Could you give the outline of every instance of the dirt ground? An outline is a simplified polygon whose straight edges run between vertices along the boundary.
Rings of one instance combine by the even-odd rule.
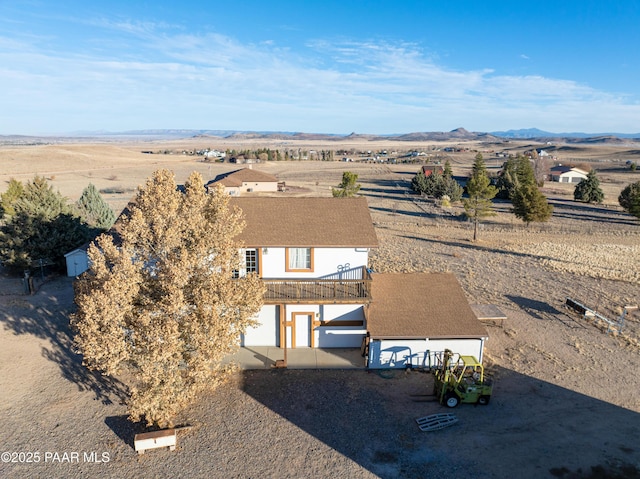
[[[460,405],[455,411],[460,423],[438,432],[420,432],[414,419],[446,409],[431,400],[432,375],[417,371],[245,371],[192,406],[177,422],[193,426],[178,433],[178,451],[151,451],[139,457],[132,448],[135,427],[126,421],[122,385],[86,371],[71,347],[67,316],[74,306],[70,278],[37,278],[38,293],[25,297],[19,279],[0,277],[0,409],[3,420],[1,454],[0,477],[360,477],[411,478],[469,477],[479,478],[608,477],[640,477],[640,373],[640,312],[629,314],[622,333],[607,333],[606,325],[583,318],[563,308],[567,297],[583,302],[610,319],[620,316],[622,306],[640,302],[640,223],[617,209],[615,200],[627,177],[615,170],[605,186],[611,199],[600,206],[578,205],[571,200],[571,190],[554,184],[544,188],[555,208],[551,222],[526,228],[508,212],[508,204],[496,202],[497,215],[482,224],[480,241],[473,244],[471,225],[460,219],[460,206],[445,208],[410,194],[407,185],[418,166],[349,163],[293,162],[255,165],[286,180],[292,195],[328,195],[345,170],[358,172],[362,195],[367,196],[381,247],[372,253],[371,266],[377,271],[448,271],[456,273],[471,303],[496,303],[509,317],[502,326],[489,324],[485,364],[494,381],[494,395],[489,406]],[[5,176],[38,173],[56,176],[52,183],[68,196],[78,195],[88,179],[134,188],[160,163],[112,168],[117,180],[107,179],[108,159],[87,157],[97,168],[91,177],[75,162],[81,147],[74,148],[71,162],[51,161],[28,171],[22,161],[11,163],[0,148]],[[230,165],[207,165],[191,159],[160,158],[175,170],[179,180],[198,167],[205,177],[233,169]],[[454,174],[464,172],[463,161],[454,163]],[[114,208],[123,198],[110,198]],[[17,148],[12,157],[28,154]]]

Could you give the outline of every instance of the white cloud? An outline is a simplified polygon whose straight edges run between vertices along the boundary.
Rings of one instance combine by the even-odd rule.
[[[625,132],[639,129],[640,106],[623,97],[594,89],[573,80],[548,78],[540,75],[516,76],[501,75],[490,69],[459,71],[444,67],[413,43],[313,41],[296,51],[268,39],[252,45],[215,32],[186,33],[169,25],[101,20],[93,23],[98,33],[86,42],[98,45],[104,37],[114,49],[47,51],[40,42],[23,36],[21,40],[0,37],[0,86],[8,103],[0,118],[0,134],[87,129],[184,128],[223,128],[341,132],[353,131],[379,133],[451,129],[458,126],[485,131],[534,125],[546,129]]]

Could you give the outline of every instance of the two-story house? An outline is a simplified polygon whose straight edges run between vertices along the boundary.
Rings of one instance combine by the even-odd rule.
[[[237,275],[255,272],[264,281],[266,288],[262,309],[257,316],[258,325],[248,329],[239,339],[240,345],[247,348],[258,346],[286,348],[363,348],[369,368],[431,367],[435,364],[437,356],[447,349],[482,359],[484,344],[488,336],[486,329],[473,312],[457,279],[451,273],[372,273],[368,268],[370,251],[379,245],[365,198],[297,197],[238,197],[230,199],[230,206],[241,208],[246,224],[238,239],[241,243],[242,266]],[[82,265],[87,268],[86,250],[78,249],[68,255],[67,259],[84,254]],[[76,265],[73,275],[81,274]]]
[[[266,285],[264,305],[258,316],[259,325],[246,331],[240,342],[243,347],[264,346],[287,348],[359,348],[363,345],[368,367],[375,368],[431,367],[445,348],[482,359],[487,332],[473,312],[457,279],[451,274],[416,273],[412,274],[389,274],[371,273],[368,267],[369,253],[378,243],[366,199],[362,197],[353,198],[268,197],[264,198],[232,198],[231,205],[238,207],[244,212],[246,225],[240,236],[244,266],[240,274],[250,271],[258,273]]]
[[[244,268],[240,273],[254,271],[265,281],[266,289],[263,307],[258,318],[260,325],[247,331],[241,339],[241,346],[275,346],[293,348],[308,347],[329,348],[360,347],[366,332],[365,314],[364,309],[371,297],[371,278],[367,269],[370,248],[376,247],[378,243],[365,198],[293,198],[268,197],[264,198],[233,198],[230,205],[240,207],[244,214],[246,226],[239,239],[243,245]]]

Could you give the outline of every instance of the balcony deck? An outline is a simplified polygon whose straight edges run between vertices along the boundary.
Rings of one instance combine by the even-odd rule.
[[[263,279],[266,289],[264,300],[265,304],[294,303],[306,303],[310,302],[327,304],[340,303],[366,303],[371,301],[371,277],[366,268],[357,268],[346,274],[340,274],[339,278],[282,279]]]

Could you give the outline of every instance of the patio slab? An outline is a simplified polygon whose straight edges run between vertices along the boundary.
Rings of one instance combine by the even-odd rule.
[[[287,368],[292,369],[365,369],[365,362],[358,348],[343,348],[329,349],[307,348],[287,349]],[[267,369],[275,367],[276,360],[284,360],[284,350],[278,347],[258,346],[240,347],[237,352],[226,359],[225,363],[234,362],[244,369]]]

